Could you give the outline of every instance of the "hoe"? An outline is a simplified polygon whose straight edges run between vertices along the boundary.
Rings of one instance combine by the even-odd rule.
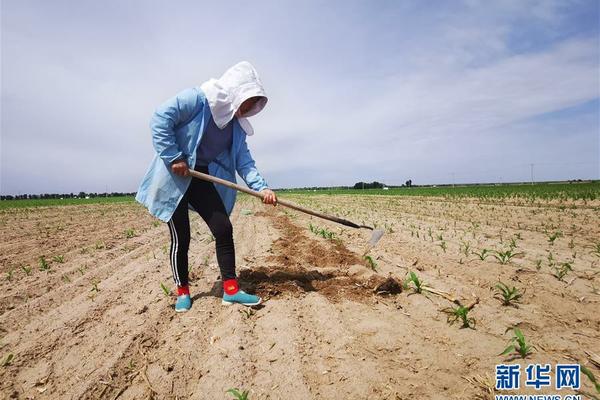
[[[344,219],[320,213],[283,200],[278,199],[277,204],[311,215],[338,223],[354,228],[365,228],[371,230],[372,234],[365,253],[379,241],[384,234],[383,230],[364,225],[360,225]],[[227,186],[228,187],[248,194],[258,198],[262,199],[263,195],[258,192],[252,190],[238,185],[229,181],[225,180],[206,174],[190,169],[188,170],[189,174],[193,177],[203,180]]]

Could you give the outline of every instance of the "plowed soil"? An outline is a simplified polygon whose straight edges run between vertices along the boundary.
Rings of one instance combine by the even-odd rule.
[[[192,309],[183,315],[173,312],[174,295],[165,295],[160,283],[173,290],[168,257],[169,237],[167,226],[152,219],[143,207],[132,203],[0,210],[0,398],[47,399],[225,399],[229,388],[249,389],[249,399],[493,399],[494,365],[511,359],[497,355],[506,347],[513,327],[518,326],[536,348],[528,359],[512,358],[513,363],[581,363],[600,376],[591,359],[600,351],[600,259],[595,246],[600,240],[600,204],[511,203],[380,196],[288,196],[291,201],[361,223],[375,224],[387,231],[375,249],[365,247],[371,231],[351,229],[279,207],[267,206],[241,195],[231,216],[241,287],[264,297],[263,306],[252,308],[220,305],[221,287],[212,237],[201,219],[192,216],[192,241],[190,250]],[[444,308],[475,303],[469,315],[475,323],[472,329],[449,323]],[[505,307],[495,294],[498,281],[519,288],[524,294],[520,303]],[[512,248],[516,255],[504,264],[491,255],[482,260],[475,254],[483,249],[503,251]],[[399,287],[410,271],[415,272],[428,289],[418,293],[409,282]],[[309,231],[309,224],[334,233],[334,239],[326,239]],[[375,263],[375,272],[362,254],[366,251]],[[583,375],[583,391],[594,392]],[[563,277],[556,272],[569,266]]]

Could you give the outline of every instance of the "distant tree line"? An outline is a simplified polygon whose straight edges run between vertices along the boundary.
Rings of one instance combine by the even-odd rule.
[[[274,189],[277,190],[324,190],[347,189],[375,189],[392,188],[413,187],[412,180],[407,180],[404,184],[400,185],[387,185],[383,183],[375,181],[371,182],[358,182],[351,186],[338,186],[322,187],[318,186],[308,187],[301,187],[282,189]]]
[[[358,182],[352,187],[355,189],[380,189],[386,186],[382,183],[375,181],[370,183],[364,182]]]
[[[56,194],[58,193],[32,194],[10,195],[1,195],[0,200],[19,200],[36,199],[40,199],[83,198],[108,197],[135,196],[136,192],[128,193],[122,192],[100,193],[93,193],[79,192],[78,194],[72,193]]]
[[[353,189],[381,189],[385,187],[395,188],[400,187],[412,187],[412,180],[407,180],[402,186],[398,186],[386,185],[382,183],[375,181],[370,183],[364,182],[357,182],[353,187]]]

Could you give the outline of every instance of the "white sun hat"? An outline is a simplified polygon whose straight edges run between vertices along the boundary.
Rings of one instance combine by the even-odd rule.
[[[233,118],[240,105],[246,100],[252,97],[259,97],[259,99],[249,111],[238,118],[239,124],[249,137],[255,133],[247,118],[259,113],[265,106],[268,100],[260,79],[254,67],[248,61],[241,61],[230,68],[218,79],[211,79],[205,82],[200,86],[207,98],[211,111],[212,116],[217,126],[221,129],[225,127]]]

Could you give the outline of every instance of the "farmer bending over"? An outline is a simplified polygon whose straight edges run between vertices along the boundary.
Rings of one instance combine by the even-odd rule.
[[[265,107],[267,100],[262,84],[253,66],[247,62],[240,62],[226,71],[220,79],[211,79],[200,86],[184,90],[158,107],[151,120],[153,143],[156,152],[137,193],[136,200],[148,208],[151,214],[168,224],[171,238],[170,261],[174,281],[177,286],[177,298],[175,309],[179,313],[189,310],[191,306],[188,282],[188,253],[190,234],[188,207],[196,211],[206,223],[215,239],[217,258],[224,290],[222,304],[238,303],[249,306],[261,303],[261,298],[246,293],[238,287],[232,226],[229,217],[234,206],[237,192],[223,185],[216,185],[211,182],[191,178],[187,169],[191,165],[197,171],[212,175],[235,183],[237,172],[251,189],[264,193],[264,204],[277,204],[276,196],[259,173],[246,143],[246,136],[253,135],[253,129],[246,118],[255,115]]]

